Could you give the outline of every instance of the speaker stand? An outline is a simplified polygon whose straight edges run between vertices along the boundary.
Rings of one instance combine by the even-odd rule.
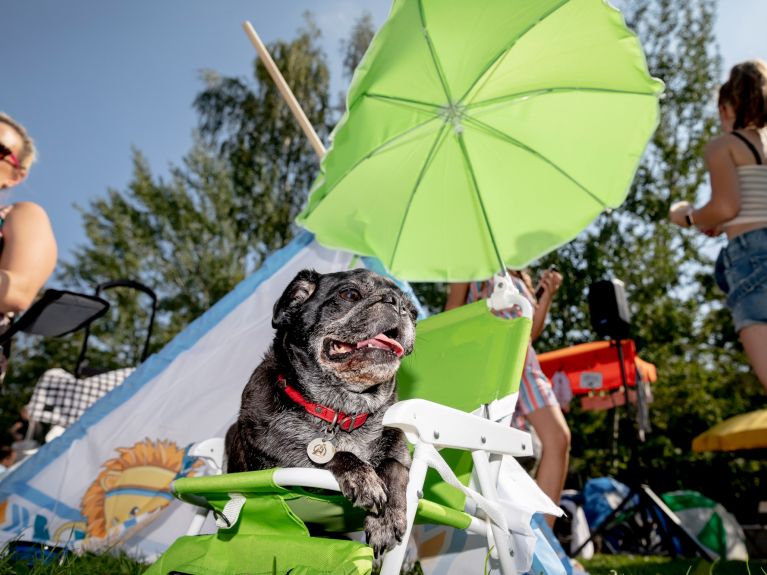
[[[572,554],[574,558],[596,537],[603,534],[612,526],[610,539],[604,540],[610,551],[614,553],[630,551],[645,554],[667,554],[673,557],[697,555],[713,562],[717,557],[700,543],[681,523],[678,517],[648,485],[642,483],[640,478],[644,476],[637,452],[639,436],[638,432],[631,434],[629,465],[629,491],[614,510],[593,529],[590,535]],[[617,349],[627,417],[634,428],[635,422],[633,418],[621,340],[612,339],[611,343]],[[631,514],[629,519],[621,522],[614,521],[624,511]],[[679,545],[673,543],[676,536]]]

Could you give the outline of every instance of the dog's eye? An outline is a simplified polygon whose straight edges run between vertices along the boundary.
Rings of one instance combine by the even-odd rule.
[[[346,288],[339,291],[339,296],[343,299],[350,302],[359,302],[362,298],[360,291],[354,288]]]

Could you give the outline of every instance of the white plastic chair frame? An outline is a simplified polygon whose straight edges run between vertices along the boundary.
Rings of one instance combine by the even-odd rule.
[[[477,511],[471,518],[467,531],[486,537],[489,551],[499,563],[502,574],[509,575],[515,573],[511,557],[510,535],[496,489],[502,456],[528,456],[532,454],[532,440],[530,434],[489,419],[486,405],[482,416],[465,412],[422,399],[411,399],[396,403],[384,414],[383,425],[401,429],[414,448],[406,493],[407,505],[407,527],[401,543],[384,555],[380,575],[399,575],[414,523],[428,468],[433,467],[446,482],[461,490],[476,505]],[[274,471],[273,482],[282,487],[320,488],[340,492],[338,483],[329,471],[309,468],[281,468]],[[505,309],[518,305],[524,317],[532,318],[532,307],[529,301],[520,294],[506,274],[497,274],[494,279],[494,292],[487,305],[492,309]],[[442,447],[471,451],[478,490],[463,486],[438,452]],[[213,438],[195,445],[189,453],[207,460],[217,475],[222,472],[224,452],[223,438]],[[209,510],[200,508],[188,529],[187,535],[198,535]],[[229,525],[236,521],[236,515],[226,518]]]
[[[380,575],[395,575],[400,572],[411,533],[428,468],[433,467],[445,481],[463,491],[476,505],[478,512],[471,520],[468,531],[487,537],[493,557],[498,559],[503,574],[515,573],[511,562],[510,536],[496,492],[500,457],[491,462],[491,455],[525,456],[531,454],[532,444],[529,434],[479,416],[420,399],[412,399],[396,403],[385,413],[384,426],[400,428],[415,447],[406,494],[407,502],[407,528],[401,543],[385,555]],[[341,492],[337,482],[329,471],[309,468],[282,468],[275,471],[273,479],[276,484],[283,487],[319,488]],[[471,451],[479,486],[478,490],[467,488],[460,483],[437,450],[442,448],[451,448]],[[223,439],[217,437],[198,444],[189,453],[204,458],[219,469],[223,454]],[[192,520],[186,535],[198,535],[209,510],[201,508]],[[237,519],[236,514],[226,520],[232,524]]]

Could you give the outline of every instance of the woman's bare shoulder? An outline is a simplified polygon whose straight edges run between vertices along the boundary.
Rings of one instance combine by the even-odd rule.
[[[26,224],[38,222],[49,225],[50,221],[46,212],[43,207],[36,203],[28,201],[21,201],[13,204],[12,210],[10,211],[7,219],[9,224],[15,221],[22,221]]]
[[[735,143],[735,137],[729,134],[723,134],[713,138],[704,146],[704,157],[709,162],[728,158],[732,159],[732,155]]]
[[[730,134],[722,134],[709,140],[706,144],[704,149],[706,152],[711,151],[715,151],[724,149],[727,150],[733,145],[735,138]]]

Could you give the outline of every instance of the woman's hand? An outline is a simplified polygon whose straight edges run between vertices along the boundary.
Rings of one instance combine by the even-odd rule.
[[[686,217],[693,209],[691,204],[686,201],[681,201],[673,204],[669,211],[669,220],[678,226],[683,227],[688,227]]]
[[[537,288],[536,289],[536,293],[543,289],[541,299],[547,298],[551,300],[561,286],[563,280],[563,276],[558,271],[550,269],[546,269],[542,274]]]
[[[701,232],[707,236],[710,237],[716,237],[722,234],[723,232],[723,227],[720,225],[710,229],[702,229]]]
[[[542,274],[536,292],[537,294],[542,288],[539,304],[535,306],[533,317],[533,323],[531,331],[531,338],[533,342],[538,338],[544,329],[548,312],[554,296],[562,284],[563,276],[557,271],[553,269],[547,269]]]

